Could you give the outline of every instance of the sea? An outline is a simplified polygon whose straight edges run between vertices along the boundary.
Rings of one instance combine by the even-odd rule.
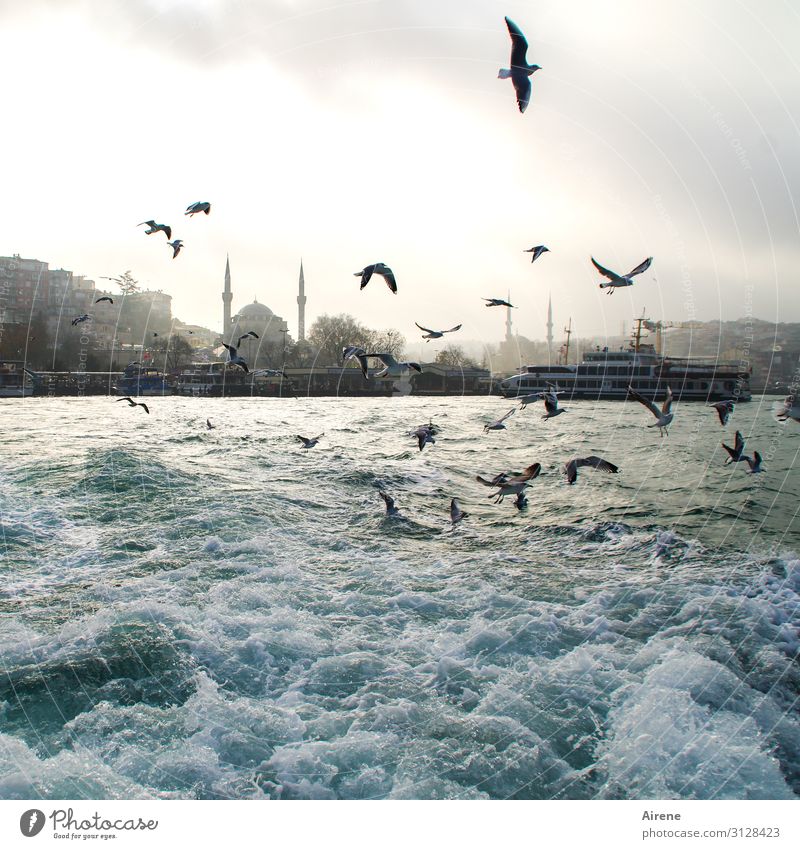
[[[0,799],[795,799],[800,791],[800,518],[800,425],[777,423],[771,397],[738,405],[727,427],[702,403],[677,403],[669,435],[660,436],[647,409],[636,403],[573,401],[559,417],[543,421],[541,403],[516,410],[500,431],[482,429],[517,404],[498,397],[146,399],[151,413],[105,397],[4,399],[0,404]],[[521,510],[510,497],[497,505],[476,477],[521,470],[536,461],[543,465]],[[764,472],[749,475],[746,463],[723,464],[737,428],[763,457]],[[560,470],[565,460],[597,454],[620,467],[616,476],[584,467],[571,487]],[[409,432],[428,421],[440,427],[435,443],[421,450]],[[453,496],[468,515],[453,528],[448,511]],[[400,515],[387,517],[378,489],[394,497]],[[322,436],[317,446],[304,451],[297,436]]]

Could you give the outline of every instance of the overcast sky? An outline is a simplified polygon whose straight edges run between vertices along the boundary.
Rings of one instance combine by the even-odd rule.
[[[516,331],[542,339],[548,293],[552,293],[557,331],[571,315],[577,334],[616,333],[637,314],[674,320],[755,317],[800,322],[798,185],[800,181],[800,10],[788,0],[678,2],[567,0],[557,2],[456,0],[0,0],[0,70],[2,74],[0,256],[16,253],[97,278],[130,269],[145,285],[172,293],[174,315],[221,330],[225,253],[230,253],[235,310],[256,296],[296,328],[298,262],[304,257],[308,325],[321,313],[350,312],[371,327],[396,327],[412,341],[416,322],[438,329],[463,322],[465,336],[496,342],[504,333],[505,310],[485,308],[480,298],[512,295]],[[524,116],[517,111],[511,81],[496,79],[510,57],[504,14],[523,28],[536,64],[531,103]],[[633,287],[606,297],[589,256],[622,273],[652,254],[655,262]],[[353,272],[376,260],[391,265],[399,282],[396,296],[376,277],[362,293]],[[149,218],[169,224],[186,247],[174,262],[163,234],[148,236],[135,224]],[[184,217],[183,209],[197,199],[212,202],[211,216]],[[542,243],[551,250],[532,265],[523,249]]]

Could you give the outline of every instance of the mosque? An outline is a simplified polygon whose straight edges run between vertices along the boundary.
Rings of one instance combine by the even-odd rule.
[[[258,340],[251,337],[242,342],[242,355],[252,368],[278,368],[282,365],[284,349],[294,343],[289,335],[287,322],[268,307],[255,299],[252,303],[244,305],[235,315],[231,315],[232,294],[229,258],[226,258],[224,288],[222,296],[223,304],[223,341],[234,345],[240,337],[252,331],[258,335]],[[299,311],[298,320],[298,334],[301,341],[305,338],[305,303],[303,267],[301,260],[298,302]]]

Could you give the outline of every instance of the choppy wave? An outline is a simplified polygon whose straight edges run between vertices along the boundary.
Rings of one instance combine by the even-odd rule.
[[[602,422],[583,418],[559,426],[556,451],[537,420],[509,433],[480,434],[481,414],[494,412],[494,399],[435,401],[444,426],[436,444],[420,453],[404,432],[429,416],[422,399],[296,403],[291,406],[158,398],[144,438],[141,421],[127,418],[114,436],[91,429],[105,408],[92,398],[73,426],[85,439],[67,431],[9,469],[0,482],[4,534],[0,630],[0,798],[794,798],[800,790],[800,670],[800,562],[794,554],[796,487],[784,470],[767,486],[707,462],[691,491],[671,494],[653,470],[674,454],[646,431],[622,447],[602,444]],[[545,468],[524,509],[492,504],[474,478],[541,458]],[[564,484],[557,466],[588,441],[623,468],[624,487],[612,477],[583,472],[575,488]],[[687,479],[720,438],[718,425],[674,473]],[[797,449],[792,433],[782,429],[770,465],[789,464]],[[311,452],[296,448],[293,434],[325,429],[327,437]],[[453,495],[471,515],[453,531],[446,511]],[[376,486],[392,492],[403,515],[387,519]],[[211,440],[195,438],[208,413],[219,424]],[[708,411],[680,406],[687,427]],[[771,427],[753,407],[754,433]],[[238,437],[251,428],[258,438],[244,443]],[[670,445],[681,439],[677,416]],[[23,416],[24,404],[3,411]]]

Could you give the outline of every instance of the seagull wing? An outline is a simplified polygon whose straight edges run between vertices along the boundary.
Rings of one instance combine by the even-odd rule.
[[[535,463],[526,468],[522,474],[506,478],[504,481],[501,481],[496,485],[501,486],[511,484],[511,485],[526,482],[535,479],[541,472],[541,463]]]
[[[585,458],[579,458],[575,461],[579,467],[589,466],[601,471],[609,473],[617,473],[619,470],[617,466],[600,457],[593,455]]]
[[[519,27],[509,18],[505,16],[505,21],[512,41],[512,45],[510,62],[513,70],[514,66],[527,67],[528,64],[526,56],[528,48],[528,44],[526,39]]]
[[[162,225],[160,229],[162,229],[168,239],[168,240],[172,238],[172,231],[170,226],[166,225]]]
[[[511,408],[505,415],[499,419],[498,418],[498,423],[502,423],[503,422],[516,412],[516,408]]]
[[[355,276],[361,276],[360,289],[363,289],[368,283],[373,273],[375,268],[374,264],[365,267],[361,272],[355,273],[354,277]]]
[[[299,435],[296,435],[296,439],[300,441],[307,448],[311,440]]]
[[[572,459],[565,464],[562,470],[567,477],[568,484],[572,484],[576,481],[577,477],[578,459]]]
[[[516,70],[512,67],[511,79],[515,90],[519,111],[524,113],[530,101],[531,91],[532,87],[530,78],[526,73]]]
[[[662,407],[661,411],[661,415],[667,415],[670,411],[672,405],[673,399],[672,393],[670,388],[668,385],[666,389],[666,395]]]
[[[246,335],[258,339],[260,338],[258,334],[254,331],[250,330]]]
[[[422,326],[415,322],[415,325],[420,329],[426,332],[427,333],[436,333],[437,331],[432,330],[428,328]]]
[[[116,402],[123,401],[127,401],[130,405],[135,404],[129,396],[126,396],[116,399]]]
[[[383,500],[386,506],[387,513],[394,509],[395,505],[394,499],[382,490],[379,490],[379,495]]]
[[[741,433],[737,430],[735,434],[735,449],[736,453],[740,456],[744,449],[745,441]]]
[[[370,354],[366,354],[363,356],[371,356],[378,359],[382,362],[388,367],[390,367],[398,365],[397,361],[391,354],[387,353],[374,353]]]
[[[611,280],[615,280],[618,276],[616,273],[605,268],[595,261],[593,257],[590,257],[592,263],[599,272],[602,275],[606,277]]]
[[[384,278],[387,285],[391,291],[395,294],[397,293],[397,286],[395,278],[393,273],[390,268],[386,267],[384,271],[381,272],[381,274]]]
[[[462,323],[447,330],[442,331],[443,333],[454,332],[458,331],[462,327]]]
[[[558,400],[556,396],[552,394],[546,394],[543,399],[547,413],[551,415],[557,411],[558,407]]]
[[[726,450],[732,460],[735,460],[737,455],[735,448],[732,448],[724,443],[722,443],[722,447]]]
[[[225,343],[222,343],[229,353],[231,359],[237,356],[237,348],[229,345]]]
[[[648,269],[652,263],[653,257],[649,257],[633,269],[627,273],[626,277],[631,277],[641,273]]]
[[[637,392],[630,386],[628,386],[628,391],[629,395],[649,409],[652,414],[657,418],[661,418],[662,413],[654,402],[649,400]]]
[[[137,405],[143,407],[143,408],[148,415],[150,412],[148,407],[147,404],[141,402],[135,405]]]

